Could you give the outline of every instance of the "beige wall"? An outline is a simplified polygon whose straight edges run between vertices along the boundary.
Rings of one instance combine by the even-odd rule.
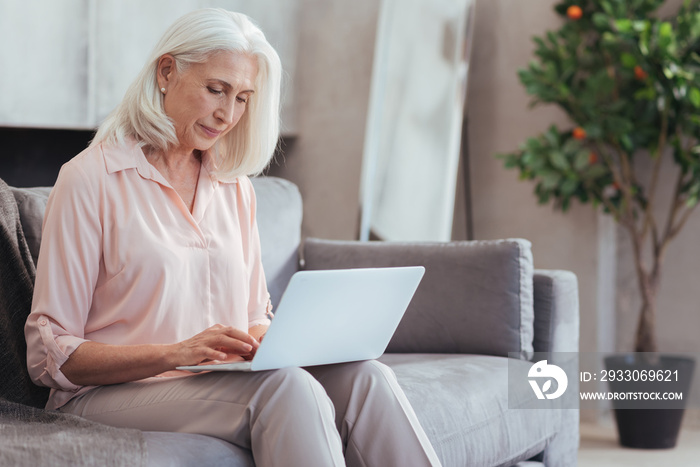
[[[373,0],[356,0],[351,2],[339,0],[301,0],[301,18],[295,88],[299,110],[297,122],[298,136],[288,143],[283,159],[278,157],[280,166],[273,166],[270,174],[290,179],[299,185],[304,201],[303,235],[335,239],[353,239],[357,237],[360,213],[359,196],[362,156],[376,29],[380,2]]]
[[[597,217],[590,207],[574,204],[569,213],[555,212],[551,206],[539,206],[533,192],[533,183],[519,181],[517,171],[504,169],[502,161],[495,159],[493,154],[515,150],[525,139],[545,130],[553,123],[565,128],[571,125],[564,114],[551,106],[528,109],[529,98],[518,79],[517,70],[527,65],[533,56],[532,36],[557,27],[560,20],[552,10],[553,0],[529,0],[525,3],[507,0],[482,0],[477,2],[477,11],[474,49],[469,88],[469,143],[472,186],[474,231],[477,239],[520,237],[532,240],[536,268],[568,269],[575,272],[579,278],[581,310],[581,350],[596,350],[596,319]]]

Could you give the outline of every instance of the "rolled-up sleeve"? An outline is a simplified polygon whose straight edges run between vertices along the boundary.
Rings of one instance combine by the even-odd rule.
[[[250,222],[248,226],[249,232],[247,236],[249,240],[248,249],[248,265],[250,281],[250,296],[248,310],[249,319],[248,328],[259,325],[269,325],[272,314],[272,305],[270,299],[270,295],[267,288],[262,261],[260,241],[256,217],[256,213],[257,207],[254,189],[250,180],[243,177],[245,189],[249,192],[250,205],[249,212],[250,218]]]
[[[100,218],[100,197],[95,181],[86,176],[78,164],[67,163],[62,169],[48,200],[43,226],[41,243],[31,312],[25,326],[25,336],[27,343],[27,363],[30,376],[36,384],[66,391],[76,392],[82,388],[69,381],[61,371],[61,367],[78,346],[85,342],[85,326],[99,270],[102,232]]]

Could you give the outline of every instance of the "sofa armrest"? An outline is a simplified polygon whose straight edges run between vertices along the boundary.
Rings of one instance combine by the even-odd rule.
[[[577,277],[571,272],[556,270],[534,270],[534,293],[535,325],[534,348],[535,352],[579,352],[579,306]],[[579,446],[579,433],[580,411],[576,409],[563,409],[561,413],[560,428],[555,436],[549,440],[547,446],[542,454],[541,459],[546,466],[566,466],[575,465]],[[572,379],[568,390],[578,394],[578,379]]]
[[[557,270],[535,270],[533,279],[534,287],[534,352],[579,352],[579,303],[577,278],[572,272]]]
[[[362,242],[307,239],[303,246],[304,268],[310,270],[404,266],[425,266],[426,273],[388,347],[386,352],[409,353],[468,353],[488,355],[507,356],[510,351],[526,355],[532,352],[533,320],[532,260],[529,241],[519,239],[440,243]]]

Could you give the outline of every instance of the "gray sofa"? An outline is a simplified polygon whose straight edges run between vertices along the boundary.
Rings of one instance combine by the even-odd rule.
[[[271,177],[253,179],[258,199],[258,219],[266,275],[273,302],[278,302],[289,278],[298,268],[319,269],[413,265],[425,265],[426,274],[406,314],[381,360],[393,369],[444,466],[507,466],[518,465],[575,466],[578,447],[578,410],[535,410],[508,408],[508,353],[514,352],[523,357],[539,352],[576,352],[578,348],[578,301],[576,277],[571,272],[534,270],[529,242],[517,239],[490,241],[438,243],[366,243],[308,239],[300,245],[302,206],[298,188],[289,182]],[[211,437],[178,433],[143,432],[148,466],[254,466],[249,451]],[[25,235],[34,261],[38,253],[43,212],[49,188],[13,189]]]

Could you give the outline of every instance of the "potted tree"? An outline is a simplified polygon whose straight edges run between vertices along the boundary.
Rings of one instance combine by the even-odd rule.
[[[553,126],[543,134],[529,138],[516,152],[499,155],[507,167],[519,169],[522,179],[535,180],[535,191],[540,203],[553,202],[555,207],[566,211],[573,200],[591,204],[611,215],[628,234],[631,241],[641,303],[634,347],[635,357],[607,358],[606,364],[613,368],[630,363],[643,368],[657,368],[662,364],[684,365],[684,373],[692,372],[693,362],[683,358],[674,364],[668,357],[649,358],[658,351],[656,326],[657,300],[666,250],[696,208],[700,195],[700,0],[685,0],[673,17],[665,21],[655,14],[664,0],[562,0],[554,8],[565,19],[560,29],[535,38],[537,59],[519,71],[520,80],[533,98],[533,104],[553,104],[563,109],[573,122],[570,128],[563,129]],[[621,444],[628,446],[658,448],[674,446],[682,415],[680,410],[615,410]],[[659,189],[661,165],[665,159],[673,159],[677,172],[671,206],[660,216]],[[650,173],[640,174],[640,161],[651,167]],[[641,421],[639,416],[656,416],[656,422]],[[673,425],[661,435],[653,429]]]

